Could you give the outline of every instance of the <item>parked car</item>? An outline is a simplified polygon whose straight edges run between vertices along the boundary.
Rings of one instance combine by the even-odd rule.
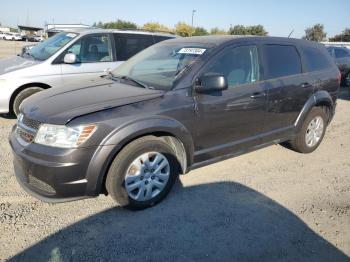
[[[0,39],[4,40],[5,36],[5,33],[0,31]]]
[[[25,56],[29,51],[30,49],[37,45],[38,44],[29,44],[24,46],[23,46],[21,50],[21,54],[18,54],[22,57]]]
[[[288,142],[294,150],[303,153],[311,153],[321,144],[327,126],[334,115],[340,80],[339,70],[323,45],[303,40],[285,38],[253,37],[208,36],[200,37],[180,38],[159,43],[139,53],[112,72],[110,76],[93,83],[48,90],[26,99],[21,106],[17,124],[10,135],[10,142],[14,155],[15,172],[18,180],[25,190],[44,201],[59,202],[97,196],[101,193],[110,194],[120,205],[132,208],[144,208],[154,205],[167,195],[179,173],[187,173],[192,169],[276,143]]]
[[[52,87],[69,86],[75,82],[79,82],[86,79],[89,81],[99,79],[101,75],[107,75],[108,71],[115,68],[130,57],[153,44],[176,36],[170,34],[146,32],[142,31],[86,29],[78,30],[74,32],[62,32],[26,50],[19,56],[9,58],[0,60],[0,83],[1,87],[0,100],[0,113],[11,113],[18,114],[19,106],[24,99],[35,93]]]
[[[5,33],[4,39],[7,40],[17,41],[21,41],[22,40],[22,36],[20,34],[16,33]]]
[[[344,86],[350,86],[350,51],[349,49],[344,47],[340,47],[328,46],[327,49],[328,51],[334,59],[341,73],[342,78],[340,83]]]

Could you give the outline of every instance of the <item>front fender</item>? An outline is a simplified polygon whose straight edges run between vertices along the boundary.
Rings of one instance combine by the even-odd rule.
[[[294,124],[294,125],[298,131],[299,130],[304,122],[308,114],[313,107],[317,105],[324,105],[330,108],[330,111],[333,116],[335,108],[335,103],[334,103],[332,98],[328,92],[323,90],[319,90],[321,91],[318,91],[310,97],[309,98],[306,102],[299,114]]]
[[[175,119],[164,117],[153,118],[144,119],[129,123],[116,129],[107,136],[101,143],[91,160],[87,172],[87,178],[88,182],[86,195],[98,195],[102,188],[105,175],[107,173],[108,169],[116,154],[127,144],[138,137],[158,133],[162,133],[170,135],[176,138],[182,145],[186,155],[182,162],[183,166],[183,172],[185,173],[192,164],[194,148],[192,136],[186,127]]]

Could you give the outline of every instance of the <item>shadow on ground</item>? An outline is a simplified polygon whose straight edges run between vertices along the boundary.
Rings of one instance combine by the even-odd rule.
[[[179,183],[164,202],[154,207],[143,211],[130,211],[117,207],[94,215],[76,223],[52,235],[10,259],[10,261],[257,261],[349,261],[349,257],[310,229],[307,225],[292,213],[277,203],[263,195],[240,184],[229,182],[206,184],[183,188]]]

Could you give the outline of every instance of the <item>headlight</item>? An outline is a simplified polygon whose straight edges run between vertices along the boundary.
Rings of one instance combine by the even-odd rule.
[[[82,144],[93,134],[96,129],[96,125],[79,126],[75,127],[69,127],[61,125],[42,124],[39,129],[36,135],[34,142],[38,144],[55,147],[66,148],[72,148],[77,147]]]

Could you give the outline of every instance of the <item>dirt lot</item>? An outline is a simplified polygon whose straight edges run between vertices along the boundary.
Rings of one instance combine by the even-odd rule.
[[[41,202],[27,195],[18,185],[13,175],[12,158],[7,139],[9,131],[15,120],[0,117],[0,260],[21,261],[194,261],[250,261],[254,260],[271,261],[350,261],[350,96],[344,88],[338,101],[337,114],[328,129],[325,138],[318,150],[308,155],[299,154],[277,145],[193,171],[182,177],[165,201],[153,208],[137,212],[128,211],[116,206],[109,197],[101,196],[99,198],[54,205]],[[0,40],[0,57],[4,51]]]
[[[21,53],[21,48],[26,45],[35,44],[35,43],[20,41],[12,41],[0,40],[0,59],[3,58],[5,58],[11,55],[16,55],[20,53]]]

